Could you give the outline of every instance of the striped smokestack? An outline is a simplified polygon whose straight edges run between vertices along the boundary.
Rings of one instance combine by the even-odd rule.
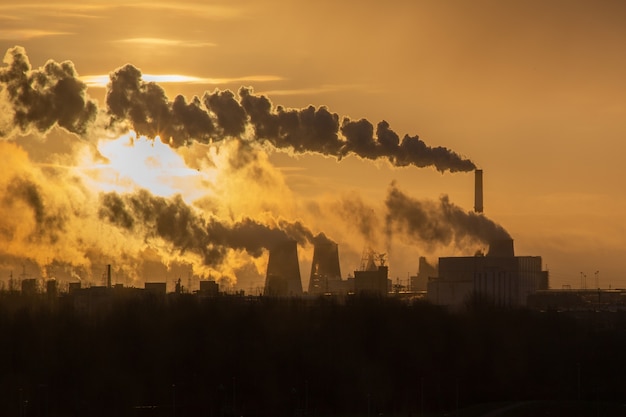
[[[483,213],[483,169],[475,169],[475,196],[474,211],[477,213]]]

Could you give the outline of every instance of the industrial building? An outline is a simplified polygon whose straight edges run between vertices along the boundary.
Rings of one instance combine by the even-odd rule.
[[[474,256],[456,257],[439,257],[438,264],[430,265],[423,256],[419,258],[418,275],[410,277],[409,291],[423,296],[426,291],[426,299],[434,304],[447,306],[453,309],[461,309],[472,302],[483,302],[505,307],[527,306],[529,296],[548,289],[548,272],[542,270],[542,260],[540,256],[515,256],[513,239],[500,237],[489,242],[489,250],[486,255],[481,252]],[[364,252],[359,270],[354,271],[354,276],[342,280],[337,244],[320,234],[313,241],[314,249],[307,294],[314,296],[325,295],[373,295],[380,296],[388,294],[392,288],[383,254],[377,254],[370,250]],[[303,291],[299,266],[297,242],[293,240],[284,240],[270,249],[263,295],[274,297],[303,296]],[[482,218],[483,204],[483,172],[477,168],[475,172],[475,193],[474,210],[478,218]],[[219,294],[219,285],[214,281],[200,281],[198,295],[215,296]],[[144,290],[147,294],[165,296],[167,288],[166,282],[145,282]],[[38,293],[37,280],[23,280],[21,291],[25,294]],[[82,293],[80,283],[69,283],[69,294]],[[106,289],[111,289],[111,265],[106,266]],[[175,294],[184,293],[180,278],[175,284]],[[48,292],[56,294],[56,283],[49,283]],[[88,294],[95,294],[96,289],[91,288]],[[509,236],[503,231],[503,236]]]
[[[308,289],[308,293],[312,295],[335,294],[346,294],[351,291],[347,282],[341,278],[340,266],[338,252],[338,245],[326,239],[317,238],[314,242],[314,252]]]
[[[489,242],[489,252],[485,255],[479,252],[476,256],[462,257],[439,257],[438,273],[436,277],[430,278],[427,284],[427,300],[435,304],[447,306],[453,309],[462,309],[472,302],[488,303],[504,307],[528,306],[528,296],[539,291],[548,289],[548,272],[542,270],[542,260],[540,256],[515,256],[513,238],[498,238]],[[474,211],[479,215],[483,210],[483,170],[475,170],[475,198]]]
[[[197,292],[201,295],[210,296],[215,296],[219,295],[219,285],[216,281],[210,280],[201,280],[199,283],[199,292]]]
[[[145,282],[144,284],[144,288],[146,292],[152,294],[156,296],[165,296],[166,294],[166,290],[167,286],[166,282]]]
[[[433,278],[438,276],[438,269],[436,265],[432,265],[428,263],[425,257],[421,256],[419,259],[418,268],[418,273],[414,276],[410,276],[409,290],[412,292],[426,292],[429,279]]]
[[[358,295],[377,296],[384,296],[388,294],[390,290],[391,282],[388,278],[388,267],[385,265],[379,265],[367,270],[355,271],[354,274],[354,293]]]
[[[299,296],[303,294],[297,251],[297,242],[292,240],[287,240],[276,245],[270,250],[266,278],[264,291],[264,295],[281,297],[288,296]]]
[[[427,287],[427,300],[435,304],[447,306],[453,309],[462,309],[472,302],[482,302],[504,307],[527,306],[528,296],[540,290],[548,290],[548,272],[542,270],[542,260],[540,256],[515,256],[513,250],[513,240],[493,242],[486,256],[480,255],[468,257],[445,257],[439,258],[439,272],[437,277],[430,280]],[[503,253],[501,246],[510,247],[509,253]]]

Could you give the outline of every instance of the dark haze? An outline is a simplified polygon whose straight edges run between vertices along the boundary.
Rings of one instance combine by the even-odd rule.
[[[239,91],[239,101],[230,90],[205,93],[202,100],[195,96],[189,103],[180,95],[170,102],[163,89],[154,82],[143,82],[140,70],[128,63],[111,74],[106,99],[107,108],[113,124],[127,121],[138,134],[152,137],[159,135],[166,142],[175,147],[182,146],[192,141],[207,143],[213,140],[220,140],[227,136],[240,136],[245,134],[249,125],[253,127],[255,140],[268,142],[278,149],[286,149],[298,153],[315,153],[340,158],[353,154],[362,158],[374,160],[384,158],[396,166],[434,167],[441,172],[471,171],[476,167],[471,161],[444,147],[431,148],[416,136],[404,136],[401,140],[385,120],[378,123],[375,133],[372,123],[364,119],[353,121],[346,117],[340,121],[340,117],[323,106],[318,108],[312,106],[302,109],[286,109],[280,106],[275,108],[267,97],[254,95],[250,88],[242,87]]]
[[[158,135],[171,146],[178,147],[194,141],[206,143],[229,136],[243,136],[251,126],[256,140],[271,143],[275,148],[292,150],[297,153],[316,153],[340,158],[353,154],[366,159],[386,159],[395,166],[435,167],[440,172],[472,171],[475,164],[445,147],[429,147],[417,136],[405,135],[402,139],[391,129],[386,121],[379,122],[375,128],[366,118],[354,121],[331,112],[324,106],[317,108],[312,106],[302,109],[286,109],[281,106],[275,108],[267,97],[254,95],[250,88],[242,87],[239,91],[239,101],[230,90],[205,93],[202,100],[195,96],[189,101],[180,94],[170,101],[162,87],[155,83],[143,81],[141,71],[132,65],[128,64],[111,73],[106,95],[106,104],[111,126],[126,122],[139,134],[153,138]],[[43,133],[56,124],[74,133],[84,134],[95,120],[98,112],[97,104],[85,95],[86,85],[79,78],[71,61],[56,63],[50,59],[41,69],[32,69],[24,48],[17,46],[8,50],[3,61],[8,65],[0,69],[0,92],[6,95],[12,110],[12,129],[17,128],[26,133],[32,126]],[[0,131],[2,137],[10,132]]]
[[[459,207],[450,202],[448,196],[442,196],[438,202],[417,200],[406,195],[397,188],[395,184],[391,184],[385,203],[387,210],[386,220],[388,233],[400,232],[405,234],[415,241],[432,245],[447,245],[454,243],[457,247],[461,247],[470,242],[478,242],[488,244],[493,241],[498,240],[510,239],[508,232],[502,227],[483,215],[472,212],[465,212]]]
[[[213,218],[206,219],[185,203],[180,195],[168,199],[154,196],[144,189],[132,194],[120,195],[114,192],[102,194],[100,199],[99,218],[135,234],[142,234],[145,240],[160,238],[169,243],[174,250],[182,254],[188,251],[201,256],[205,265],[212,266],[219,266],[229,248],[245,251],[256,258],[263,253],[263,249],[268,249],[283,241],[294,240],[302,245],[313,241],[313,233],[299,222],[277,221],[275,225],[266,225],[248,218],[229,224]]]
[[[49,60],[41,69],[32,69],[24,48],[18,46],[8,50],[3,61],[9,66],[0,69],[0,92],[5,93],[13,109],[13,128],[18,127],[23,133],[33,127],[42,132],[49,130],[53,125],[57,124],[71,132],[81,134],[86,133],[89,124],[95,120],[97,113],[97,106],[95,102],[87,99],[85,93],[86,85],[78,79],[73,63],[69,61],[59,63]],[[0,136],[11,132],[0,131]]]

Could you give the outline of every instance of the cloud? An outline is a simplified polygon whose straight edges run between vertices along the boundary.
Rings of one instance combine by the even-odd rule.
[[[211,78],[177,74],[142,74],[142,80],[147,82],[164,83],[171,83],[209,85],[220,85],[236,83],[261,82],[271,82],[285,80],[282,77],[273,75],[253,75],[237,77],[233,77]],[[110,80],[110,75],[86,75],[79,78],[90,87],[97,88],[106,88]]]
[[[110,7],[123,7],[154,10],[155,9],[183,12],[190,14],[202,14],[204,18],[223,19],[230,19],[242,16],[243,12],[241,8],[236,7],[212,4],[207,4],[203,2],[153,2],[126,2],[120,1],[119,3]]]
[[[5,40],[13,40],[18,41],[29,40],[35,38],[55,36],[72,35],[75,33],[69,32],[48,30],[34,29],[0,29],[0,39]]]
[[[131,38],[119,40],[117,42],[137,45],[150,46],[157,46],[161,47],[165,46],[187,48],[212,47],[217,45],[211,42],[204,42],[185,40],[179,40],[159,38],[147,38],[144,37],[140,38]]]
[[[26,11],[35,12],[39,14],[58,14],[60,9],[64,13],[96,11],[110,10],[122,8],[128,8],[152,10],[158,9],[159,10],[182,12],[189,14],[202,14],[204,18],[223,19],[232,19],[240,16],[244,13],[241,8],[219,5],[215,5],[192,2],[164,2],[160,1],[150,2],[101,1],[97,0],[89,3],[81,2],[34,2],[28,3],[26,2],[0,5],[0,10],[13,11]]]
[[[273,96],[314,95],[335,92],[355,90],[356,91],[366,91],[369,93],[379,92],[380,90],[375,89],[370,86],[359,84],[346,84],[342,85],[334,84],[326,84],[315,87],[292,89],[281,89],[265,90],[258,93],[259,95]]]

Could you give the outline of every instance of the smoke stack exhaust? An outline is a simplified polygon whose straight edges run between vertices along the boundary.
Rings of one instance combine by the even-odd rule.
[[[483,213],[483,169],[475,169],[475,196],[474,211],[477,213]]]

